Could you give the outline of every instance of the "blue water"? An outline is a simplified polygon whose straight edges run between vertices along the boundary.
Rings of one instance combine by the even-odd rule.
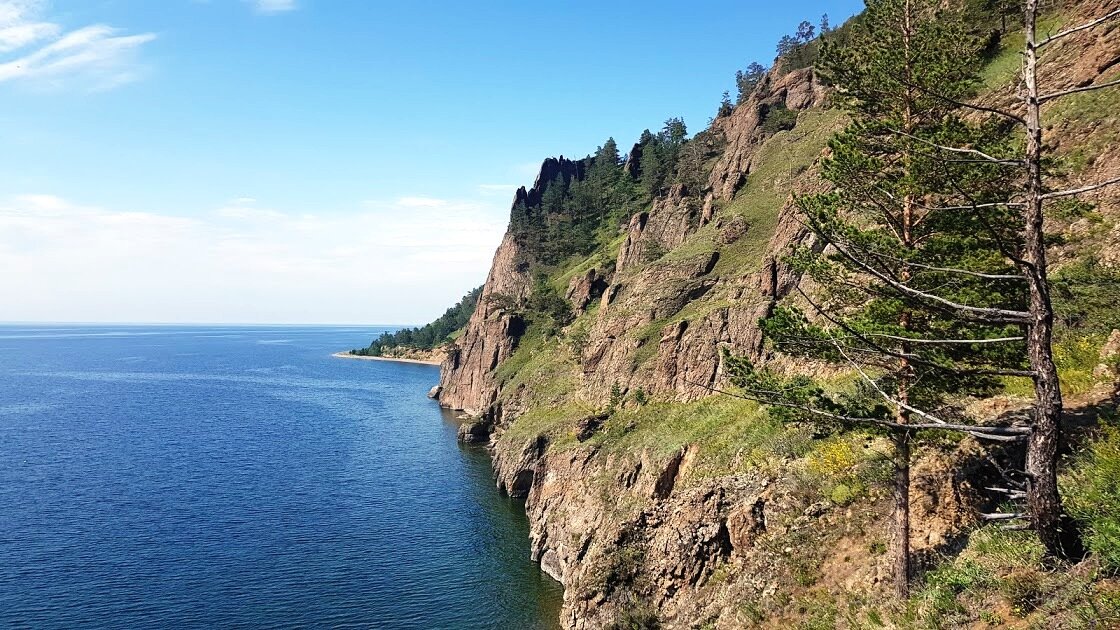
[[[527,525],[521,507],[496,493],[486,452],[455,443],[456,422],[424,395],[439,377],[433,366],[337,359],[329,353],[367,344],[380,331],[372,328],[126,327],[0,326],[0,627],[217,627],[554,628],[561,590],[528,559]]]

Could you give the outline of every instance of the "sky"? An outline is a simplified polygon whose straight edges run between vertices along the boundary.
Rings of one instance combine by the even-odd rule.
[[[0,0],[0,296],[0,321],[70,322],[419,324],[431,320],[483,280],[506,225],[513,190],[531,182],[546,156],[582,157],[613,136],[623,148],[670,117],[682,116],[693,133],[705,128],[725,90],[734,90],[734,72],[755,60],[769,64],[777,40],[805,18],[816,23],[824,12],[837,25],[863,6],[858,0],[759,2],[753,0],[512,2],[383,2],[379,0]]]

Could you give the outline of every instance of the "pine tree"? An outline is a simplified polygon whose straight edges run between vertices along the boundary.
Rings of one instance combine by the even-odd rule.
[[[642,188],[652,197],[661,197],[666,176],[666,161],[665,150],[659,137],[653,136],[650,141],[642,146],[640,168]]]
[[[717,118],[721,118],[730,116],[734,109],[734,106],[731,101],[729,91],[724,91],[722,95],[719,107],[717,111]]]
[[[798,43],[802,45],[806,44],[815,38],[815,27],[808,21],[802,21],[799,25],[795,36]]]
[[[943,94],[960,98],[974,88],[980,43],[968,35],[960,13],[941,10],[940,0],[872,0],[847,46],[825,45],[820,68],[838,88],[840,99],[854,121],[831,142],[832,156],[823,163],[823,177],[834,186],[830,192],[796,199],[807,224],[826,249],[798,252],[793,264],[819,281],[823,295],[801,295],[809,313],[784,304],[761,324],[775,351],[832,362],[850,369],[861,380],[853,390],[831,395],[805,377],[787,379],[742,360],[729,361],[729,371],[746,396],[767,403],[784,418],[850,427],[863,426],[888,433],[895,448],[894,586],[898,597],[909,596],[909,463],[914,432],[926,429],[958,430],[984,439],[1013,440],[1024,437],[1021,428],[981,426],[976,418],[941,416],[949,395],[986,394],[999,390],[999,376],[1026,374],[1018,313],[1025,299],[1023,280],[999,250],[1001,239],[1016,239],[1013,217],[996,207],[972,214],[961,214],[956,186],[968,185],[981,200],[999,191],[1004,178],[999,166],[947,160],[930,144],[941,139],[1006,151],[1011,144],[1000,125],[969,126],[954,117],[954,105],[921,89],[934,86]],[[956,305],[969,302],[963,315]]]
[[[737,97],[736,104],[741,104],[747,100],[764,77],[767,70],[764,66],[756,62],[752,62],[745,71],[738,71],[736,75]]]
[[[782,58],[787,57],[797,49],[799,45],[798,39],[794,36],[788,35],[784,35],[779,41],[776,48],[777,57]]]
[[[1120,9],[1079,25],[1073,26],[1040,40],[1036,29],[1040,0],[1025,0],[1024,46],[1021,85],[1022,102],[1015,111],[968,103],[937,85],[914,86],[924,93],[964,109],[993,115],[1006,126],[1024,133],[1026,141],[1018,151],[990,150],[981,144],[951,137],[924,140],[944,158],[953,155],[954,161],[980,164],[1003,171],[1000,190],[978,194],[974,182],[953,182],[963,199],[961,209],[982,217],[992,212],[1011,217],[1016,229],[996,240],[1002,258],[1013,263],[1017,279],[1026,284],[1027,305],[998,311],[980,309],[967,303],[943,304],[961,317],[983,316],[993,321],[1018,324],[1024,331],[1029,370],[1024,373],[1033,380],[1035,398],[1029,426],[1025,463],[1020,479],[1009,479],[1011,487],[1003,489],[1014,500],[1023,500],[1022,512],[991,515],[1002,520],[1027,520],[1049,553],[1057,557],[1075,559],[1084,552],[1076,526],[1063,510],[1057,482],[1058,448],[1062,438],[1063,397],[1052,346],[1055,317],[1048,274],[1047,243],[1044,209],[1049,204],[1120,183],[1120,177],[1073,189],[1051,191],[1047,185],[1047,148],[1043,141],[1043,105],[1073,94],[1120,86],[1120,79],[1044,93],[1039,89],[1040,51],[1067,36],[1092,30],[1120,18]],[[985,231],[998,235],[991,225],[984,224]],[[921,293],[922,299],[933,299],[930,293]]]

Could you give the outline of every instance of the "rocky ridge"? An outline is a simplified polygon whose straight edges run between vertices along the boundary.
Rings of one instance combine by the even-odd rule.
[[[810,69],[768,74],[754,96],[710,127],[727,142],[700,191],[677,186],[619,227],[623,236],[616,255],[570,277],[564,293],[587,337],[575,348],[554,351],[558,359],[514,384],[499,379],[498,369],[520,350],[528,323],[511,303],[526,300],[533,290],[533,255],[508,234],[497,251],[477,311],[442,366],[439,402],[477,417],[460,432],[467,440],[491,444],[499,489],[526,502],[534,561],[566,587],[561,621],[565,628],[640,627],[654,619],[664,626],[736,628],[759,623],[762,608],[784,620],[805,618],[810,583],[835,592],[879,590],[888,570],[873,523],[884,520],[887,508],[873,492],[861,502],[809,500],[795,445],[773,447],[779,454],[760,463],[742,450],[716,465],[699,443],[688,438],[613,446],[603,433],[641,430],[654,420],[671,425],[672,406],[644,412],[632,402],[637,393],[671,404],[715,405],[710,392],[722,384],[721,348],[764,359],[758,320],[802,282],[780,259],[791,247],[812,246],[811,238],[792,216],[788,191],[815,189],[814,165],[826,149],[824,141],[844,120],[826,110],[828,92]],[[993,457],[966,440],[948,457],[930,457],[917,462],[913,498],[915,551],[932,556],[960,544],[984,498],[973,491],[991,471],[981,463]],[[1054,79],[1058,88],[1112,76],[1120,43],[1120,28],[1070,39],[1055,52],[1081,69]],[[578,162],[546,160],[533,188],[518,190],[513,205],[536,203],[555,177],[582,177]],[[1107,125],[1085,131],[1083,120],[1072,119],[1051,129],[1050,141],[1060,144],[1070,130],[1106,140],[1102,155],[1115,156],[1120,148]],[[770,135],[762,129],[767,113],[780,105],[800,115],[793,131]],[[538,394],[533,384],[564,370],[572,373],[565,392]],[[617,404],[631,409],[629,425],[618,429],[600,410]],[[1085,168],[1085,177],[1095,179],[1110,172],[1117,160],[1103,159]],[[1108,217],[1117,208],[1115,192],[1094,196]],[[558,414],[560,430],[538,430],[538,419]],[[1076,13],[1099,14],[1104,4],[1093,2]],[[624,168],[635,173],[641,157],[632,152]]]

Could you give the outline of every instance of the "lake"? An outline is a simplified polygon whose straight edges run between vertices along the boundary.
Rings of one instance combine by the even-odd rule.
[[[331,358],[332,352],[365,345],[385,328],[334,327],[34,326],[0,326],[0,627],[211,627],[556,628],[562,589],[529,560],[528,525],[521,505],[497,493],[486,450],[456,443],[457,420],[425,396],[439,378],[435,366]]]

